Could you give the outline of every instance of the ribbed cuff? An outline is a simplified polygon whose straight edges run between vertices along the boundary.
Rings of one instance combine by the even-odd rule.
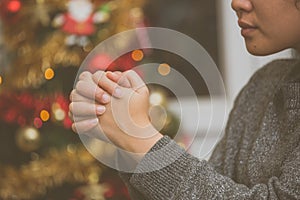
[[[165,136],[154,145],[150,151],[142,160],[139,164],[136,170],[136,173],[131,176],[130,182],[136,189],[143,193],[143,195],[149,197],[149,199],[156,199],[173,198],[176,190],[182,182],[186,179],[185,175],[189,167],[189,163],[196,158],[194,158],[185,152],[176,142]]]

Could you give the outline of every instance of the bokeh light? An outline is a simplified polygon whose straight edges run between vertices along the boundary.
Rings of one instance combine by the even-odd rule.
[[[46,77],[44,78],[48,80],[53,79],[53,78],[55,74],[53,69],[52,68],[48,68],[47,70],[46,68],[44,75]]]
[[[166,76],[170,73],[171,69],[170,65],[166,64],[167,63],[163,63],[159,65],[158,70],[159,74],[163,75],[161,76]]]
[[[54,111],[54,116],[57,121],[61,121],[64,120],[66,115],[65,114],[64,110],[63,110],[60,108],[56,109]]]
[[[159,92],[155,92],[151,94],[149,98],[150,104],[153,105],[161,105],[163,103],[163,99],[164,99],[162,95],[163,94],[157,93]]]
[[[42,110],[40,113],[40,118],[45,122],[49,120],[50,116],[49,112],[45,110]]]
[[[7,8],[9,11],[15,13],[13,12],[18,12],[20,10],[21,6],[21,2],[18,0],[12,0],[7,4]]]
[[[144,55],[143,51],[141,50],[135,50],[131,53],[133,54],[131,55],[133,60],[136,61],[141,61],[143,59]]]
[[[26,128],[25,134],[26,138],[28,138],[30,140],[36,140],[39,136],[39,134],[37,130],[33,128],[28,128],[27,130]]]
[[[43,123],[41,119],[37,117],[34,119],[34,126],[37,128],[41,128]]]

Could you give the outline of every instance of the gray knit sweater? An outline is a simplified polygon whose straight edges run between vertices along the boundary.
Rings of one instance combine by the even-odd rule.
[[[249,200],[272,199],[300,199],[300,63],[295,60],[278,60],[270,63],[261,69],[257,71],[240,93],[236,100],[228,121],[224,136],[215,149],[209,161],[200,160],[188,154],[173,141],[169,138],[165,137],[158,141],[142,160],[136,169],[136,174],[120,173],[129,190],[132,200],[141,200],[145,199],[154,200],[178,199],[182,200],[199,199],[223,199],[238,200],[245,199]],[[142,172],[150,166],[159,167],[165,161],[170,159],[174,161],[169,165],[153,172]],[[152,153],[165,148],[164,153],[157,156]]]

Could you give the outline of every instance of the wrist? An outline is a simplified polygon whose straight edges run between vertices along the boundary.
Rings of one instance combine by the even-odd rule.
[[[155,131],[154,133],[153,131],[150,137],[137,137],[129,136],[132,137],[128,144],[127,145],[126,144],[124,149],[130,152],[134,153],[138,153],[145,154],[150,151],[150,149],[164,136],[156,130]]]

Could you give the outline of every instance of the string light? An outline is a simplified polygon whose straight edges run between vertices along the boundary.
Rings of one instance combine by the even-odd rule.
[[[43,119],[41,120],[45,122],[49,120],[50,116],[49,112],[45,110],[42,110],[40,113],[40,118]]]
[[[159,65],[158,70],[159,74],[161,74],[163,76],[167,76],[170,72],[171,70],[170,65],[166,64],[167,63],[163,63]]]
[[[131,55],[133,60],[136,61],[141,61],[143,59],[144,55],[143,51],[141,50],[135,50],[131,53],[133,54]]]
[[[44,74],[45,78],[45,79],[49,80],[53,79],[53,78],[55,74],[53,69],[51,68],[47,68],[49,69],[46,69]]]

